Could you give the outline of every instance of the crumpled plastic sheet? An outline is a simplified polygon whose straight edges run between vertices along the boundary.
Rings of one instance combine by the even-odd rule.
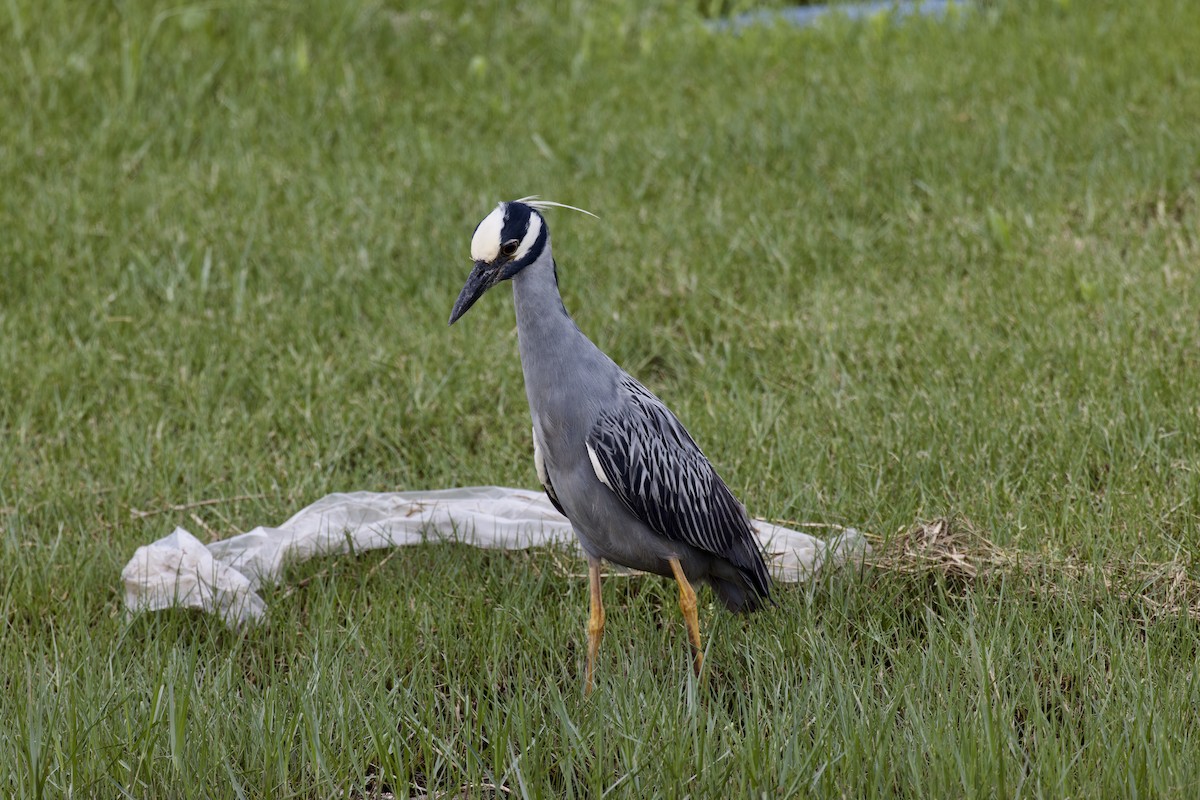
[[[454,541],[492,549],[520,549],[552,545],[579,547],[568,520],[558,513],[543,492],[490,486],[413,492],[384,493],[360,492],[331,494],[306,507],[277,528],[262,527],[206,545],[182,528],[137,550],[122,571],[126,608],[130,614],[176,607],[195,608],[219,615],[229,627],[237,628],[260,621],[267,609],[257,590],[284,578],[284,568],[314,558],[437,541]],[[771,559],[769,565],[776,580],[788,582],[806,581],[824,567],[862,558],[871,549],[862,534],[846,528],[826,541],[795,530],[755,520],[756,531]]]

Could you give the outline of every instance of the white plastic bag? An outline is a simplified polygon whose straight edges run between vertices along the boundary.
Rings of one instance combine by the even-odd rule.
[[[435,541],[457,541],[484,548],[517,549],[549,545],[578,546],[570,525],[542,492],[491,486],[415,492],[385,493],[360,492],[331,494],[308,506],[277,528],[259,527],[240,535],[205,545],[181,527],[150,545],[139,547],[122,572],[126,606],[130,613],[176,607],[198,608],[219,615],[231,628],[259,620],[267,608],[257,589],[282,579],[284,567],[318,557]],[[806,580],[826,565],[862,557],[870,548],[858,530],[846,529],[827,541],[790,529],[757,520],[754,526],[770,558],[769,566],[775,578],[786,583]]]

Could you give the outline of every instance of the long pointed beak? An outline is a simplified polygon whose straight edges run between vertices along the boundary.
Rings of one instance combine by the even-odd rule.
[[[492,283],[488,274],[488,264],[484,262],[476,262],[474,267],[459,295],[453,307],[448,324],[452,325],[471,308],[474,303],[491,287]]]

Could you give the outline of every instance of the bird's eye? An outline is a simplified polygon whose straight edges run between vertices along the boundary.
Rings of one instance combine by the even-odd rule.
[[[519,248],[519,241],[515,239],[504,242],[501,248],[501,253],[507,257],[511,257],[515,255]]]

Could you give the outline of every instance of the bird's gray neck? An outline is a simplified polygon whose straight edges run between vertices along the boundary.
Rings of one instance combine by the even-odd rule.
[[[522,361],[526,363],[527,357],[540,354],[545,355],[557,350],[564,337],[581,334],[563,305],[556,278],[554,262],[547,249],[543,256],[517,274],[512,280],[514,301]]]
[[[551,385],[560,384],[577,374],[584,362],[589,362],[598,351],[576,326],[563,305],[558,286],[553,259],[547,247],[541,258],[518,273],[512,280],[521,360],[528,392],[544,391]]]

